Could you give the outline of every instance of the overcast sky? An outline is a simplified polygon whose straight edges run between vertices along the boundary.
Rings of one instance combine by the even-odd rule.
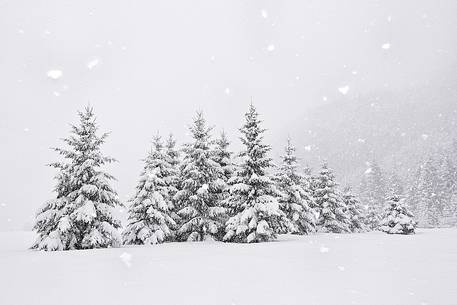
[[[58,157],[48,148],[60,144],[59,139],[68,135],[69,123],[76,123],[76,111],[89,104],[94,106],[102,131],[113,131],[104,151],[121,161],[109,168],[119,181],[116,185],[122,200],[132,195],[145,153],[153,134],[174,132],[180,143],[187,140],[187,125],[196,110],[203,110],[210,124],[216,125],[215,132],[225,129],[233,140],[235,151],[238,147],[237,132],[252,96],[269,130],[268,140],[285,137],[284,123],[302,118],[308,108],[387,86],[397,88],[410,84],[425,82],[457,60],[457,1],[366,1],[208,1],[88,1],[47,1],[0,0],[0,220],[0,230],[21,228],[31,220],[37,208],[52,196],[54,171],[44,166]]]

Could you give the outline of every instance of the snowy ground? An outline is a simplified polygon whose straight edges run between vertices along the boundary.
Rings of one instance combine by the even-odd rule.
[[[302,237],[292,236],[283,236],[276,242],[250,245],[215,243],[176,243],[150,247],[137,247],[84,251],[73,251],[48,253],[26,250],[34,238],[30,232],[0,233],[0,304],[12,305],[115,304],[129,305],[136,304],[229,304],[276,304],[361,304],[404,305],[411,304],[457,305],[457,229],[441,229],[437,230],[420,230],[415,236],[392,236],[377,232],[373,233],[344,235],[321,234]]]

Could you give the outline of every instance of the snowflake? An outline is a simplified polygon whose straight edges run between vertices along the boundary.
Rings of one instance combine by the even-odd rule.
[[[382,49],[386,50],[390,49],[391,45],[390,43],[385,43],[381,46],[382,48]]]
[[[267,51],[271,52],[275,50],[275,46],[272,44],[271,44],[267,47]]]
[[[261,12],[262,17],[266,19],[267,17],[268,19],[268,12],[264,9],[262,9]]]
[[[347,86],[339,87],[338,90],[341,94],[345,95],[347,94],[349,90],[349,86],[345,85]]]
[[[329,252],[329,248],[325,247],[326,246],[321,246],[320,248],[320,252],[323,253],[328,253]]]
[[[101,61],[97,58],[95,58],[91,60],[87,63],[87,67],[90,71],[91,70],[97,66],[100,62]]]
[[[120,258],[122,261],[127,267],[131,267],[131,263],[132,255],[129,253],[125,252],[120,255]]]
[[[63,76],[63,72],[60,70],[50,70],[47,72],[47,76],[52,79],[56,80],[62,77]]]

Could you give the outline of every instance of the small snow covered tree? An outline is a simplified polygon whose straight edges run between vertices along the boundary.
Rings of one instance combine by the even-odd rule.
[[[381,217],[379,210],[372,206],[367,206],[366,208],[366,212],[364,218],[365,222],[364,222],[367,229],[372,231],[377,230],[378,230]]]
[[[394,195],[389,198],[382,218],[379,230],[391,234],[411,234],[415,233],[416,223],[413,218],[413,214],[409,212],[404,202],[405,201],[398,196]]]
[[[145,165],[140,177],[135,196],[131,201],[131,205],[129,208],[128,224],[123,234],[123,239],[125,244],[149,245],[161,243],[173,240],[173,230],[177,226],[172,216],[173,205],[171,198],[174,188],[173,184],[174,170],[169,162],[167,153],[164,149],[161,137],[157,135],[153,140],[153,147],[145,160]]]
[[[211,128],[207,127],[202,113],[197,113],[190,130],[193,140],[191,143],[186,144],[183,150],[184,154],[183,160],[181,164],[180,184],[180,188],[175,197],[176,202],[179,208],[178,214],[181,218],[180,227],[177,232],[178,238],[185,241],[202,241],[208,239],[216,240],[222,237],[224,226],[222,219],[225,218],[225,209],[219,205],[218,195],[224,183],[220,180],[221,169],[218,163],[213,160],[212,142],[210,133]]]
[[[303,181],[304,177],[297,172],[298,165],[297,158],[295,154],[295,148],[292,144],[289,137],[285,149],[285,153],[282,157],[282,162],[275,175],[274,179],[281,194],[279,201],[281,210],[285,213],[288,219],[292,223],[288,226],[290,229],[290,233],[301,234],[308,234],[315,231],[315,216],[311,207],[315,204],[312,196],[304,186],[305,184]]]
[[[335,177],[332,170],[328,167],[327,162],[323,162],[321,170],[315,181],[316,185],[315,187],[314,198],[318,207],[319,215],[317,222],[318,229],[324,232],[340,233],[350,232],[349,226],[350,224],[349,217],[346,213],[347,209],[337,187],[337,183],[335,181]]]
[[[356,233],[363,232],[366,230],[365,227],[364,210],[356,196],[352,192],[351,187],[345,187],[343,195],[343,200],[346,206],[349,217],[349,228],[351,232]]]
[[[57,178],[58,183],[55,189],[57,193],[56,199],[46,203],[44,207],[39,210],[36,221],[35,229],[38,234],[38,238],[32,248],[42,250],[61,250],[115,247],[120,245],[121,239],[118,230],[122,224],[114,217],[112,212],[114,208],[122,206],[116,193],[110,185],[110,181],[114,179],[111,175],[101,170],[101,167],[114,161],[114,159],[102,155],[100,147],[105,141],[108,134],[97,135],[98,128],[92,108],[87,107],[84,112],[79,112],[80,122],[79,126],[72,126],[72,135],[63,141],[70,147],[68,149],[60,148],[54,149],[67,160],[52,164],[52,166],[61,170]]]
[[[272,166],[271,159],[268,155],[271,147],[263,143],[263,134],[265,130],[260,127],[260,121],[255,107],[251,104],[249,110],[245,115],[245,122],[240,130],[242,134],[241,141],[244,146],[244,150],[240,154],[241,162],[234,175],[229,181],[230,194],[227,200],[227,205],[230,211],[232,217],[227,221],[226,230],[225,241],[245,243],[262,242],[274,239],[276,236],[275,228],[279,227],[286,217],[284,213],[280,210],[278,200],[278,193],[267,171]]]

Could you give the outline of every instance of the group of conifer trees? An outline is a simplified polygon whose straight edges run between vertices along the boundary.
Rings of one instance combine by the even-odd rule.
[[[284,233],[307,234],[317,231],[339,233],[361,232],[367,230],[367,215],[359,201],[349,188],[341,191],[331,170],[325,161],[318,175],[312,176],[309,169],[301,170],[291,140],[287,141],[280,165],[274,166],[270,154],[271,147],[264,143],[262,123],[254,106],[250,105],[243,125],[240,129],[242,149],[236,156],[229,149],[230,144],[224,132],[216,141],[202,113],[197,113],[190,126],[191,140],[179,150],[171,134],[165,141],[158,135],[153,138],[152,146],[145,159],[133,198],[128,203],[128,223],[124,229],[113,210],[123,206],[110,183],[114,178],[103,170],[104,165],[113,162],[113,158],[104,156],[100,149],[108,134],[98,135],[98,128],[92,107],[79,113],[80,124],[72,127],[71,135],[64,140],[68,148],[55,148],[64,160],[50,165],[58,170],[55,189],[56,197],[45,204],[37,213],[35,228],[38,237],[32,248],[42,250],[60,250],[117,247],[123,244],[147,245],[173,241],[192,241],[215,240],[229,242],[248,243],[269,241]],[[392,203],[386,214],[384,228],[398,228],[398,215],[407,218],[413,215]],[[391,231],[387,233],[412,233],[401,230]]]
[[[369,223],[373,227],[379,226],[379,211],[385,203],[385,198],[393,195],[403,199],[414,215],[420,227],[440,227],[453,226],[457,225],[457,141],[453,141],[450,145],[443,148],[420,163],[409,179],[402,179],[395,173],[388,174],[378,165],[376,161],[371,162],[369,170],[364,174],[361,185],[360,194],[360,198],[369,208],[368,216],[370,219]]]

